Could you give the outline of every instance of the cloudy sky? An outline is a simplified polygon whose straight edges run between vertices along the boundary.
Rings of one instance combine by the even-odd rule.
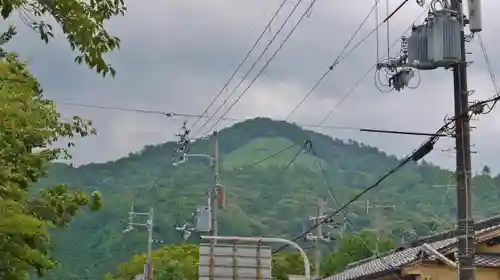
[[[62,37],[46,46],[31,32],[19,25],[20,34],[11,46],[30,62],[33,70],[40,79],[47,97],[60,101],[195,114],[200,114],[223,86],[276,11],[282,0],[214,0],[210,1],[188,0],[146,0],[142,1],[127,1],[129,11],[127,15],[110,23],[108,28],[122,39],[121,50],[111,55],[110,60],[118,71],[116,79],[105,79],[82,66],[73,64],[74,55]],[[318,0],[310,13],[294,32],[275,58],[229,113],[227,117],[242,119],[260,116],[282,119],[288,115],[332,63],[373,5],[374,0]],[[373,72],[351,93],[325,123],[326,125],[432,132],[442,125],[445,115],[453,113],[452,72],[441,70],[420,72],[420,87],[399,92],[380,92],[375,88]],[[172,140],[182,123],[183,118],[167,118],[163,116],[59,105],[63,116],[79,115],[93,120],[100,136],[79,141],[74,153],[76,163],[101,162],[119,158],[146,145]],[[335,68],[305,103],[291,116],[290,121],[311,124],[319,123],[378,59],[388,56],[386,26],[379,31],[379,53],[377,57],[375,33]],[[474,168],[479,168],[486,164],[500,172],[500,148],[497,141],[500,137],[500,107],[493,112],[474,122],[473,139],[475,153],[473,157]],[[426,138],[364,133],[338,128],[325,128],[318,130],[336,137],[350,138],[374,145],[390,153],[401,155],[408,153]],[[476,90],[473,99],[483,99],[494,95],[494,90],[477,40],[468,44],[469,60],[475,61],[469,68],[469,88]],[[500,75],[500,58],[495,48],[500,42],[497,35],[500,30],[500,25],[493,22],[500,5],[495,1],[483,1],[484,38],[496,74]],[[248,61],[209,112],[211,114],[229,95],[276,32],[297,2],[290,0],[284,7]],[[270,47],[269,51],[219,112],[220,117],[243,91],[284,39],[310,4],[310,0],[304,0]],[[399,44],[392,45],[413,22],[421,23],[423,10],[412,0],[390,20],[390,54],[398,52]],[[454,153],[440,151],[453,147],[453,140],[441,139],[439,146],[429,159],[444,166],[454,166]],[[377,23],[373,14],[353,41],[353,45],[371,31]],[[379,7],[380,21],[386,15],[384,0]],[[400,4],[400,0],[388,0],[391,11]],[[232,125],[230,121],[221,121],[217,128]],[[187,124],[192,124],[195,119],[190,118]],[[204,129],[212,127],[213,121]]]

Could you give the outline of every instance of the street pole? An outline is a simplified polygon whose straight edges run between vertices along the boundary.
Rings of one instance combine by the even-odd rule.
[[[134,229],[135,226],[146,227],[148,232],[147,254],[147,258],[145,266],[144,277],[148,280],[153,280],[152,249],[152,245],[154,241],[153,237],[154,221],[154,209],[151,207],[149,212],[135,212],[133,203],[129,212],[129,220],[127,228],[122,233],[126,233]],[[148,216],[146,223],[138,223],[134,222],[134,216]]]
[[[151,206],[149,216],[147,221],[148,239],[148,246],[147,250],[148,256],[148,263],[149,269],[151,269],[152,255],[153,234],[153,229],[154,225],[153,220],[154,222],[153,214],[154,216],[154,211],[152,207]]]
[[[218,203],[217,199],[218,197],[217,190],[219,183],[219,136],[217,131],[213,132],[214,142],[214,163],[213,167],[214,177],[214,185],[210,193],[211,200],[210,205],[211,203],[211,226],[212,224],[211,231],[211,236],[218,236],[218,222],[217,217],[218,211]],[[211,239],[212,244],[216,244],[216,239]]]
[[[323,223],[323,205],[321,201],[319,201],[318,204],[316,219],[315,221],[316,225],[316,237],[314,241],[315,251],[315,259],[314,257],[315,265],[315,271],[316,279],[320,279],[321,254],[320,245],[320,241],[323,237],[323,231],[322,227]]]
[[[467,69],[466,58],[463,7],[462,0],[451,0],[451,9],[457,12],[457,19],[462,22],[460,35],[461,55],[460,62],[453,66],[454,89],[455,124],[456,144],[456,169],[457,191],[457,232],[458,244],[459,280],[475,280],[475,268],[473,263],[474,253],[474,221],[471,214],[471,191],[470,186],[471,164],[470,135],[470,129],[468,111]]]

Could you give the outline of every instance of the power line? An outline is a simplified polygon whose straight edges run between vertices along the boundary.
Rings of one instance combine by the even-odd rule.
[[[487,66],[491,81],[497,94],[500,94],[500,88],[490,60],[489,57],[485,44],[482,37],[481,32],[477,34],[479,40],[478,40]]]
[[[202,115],[185,113],[154,110],[131,108],[112,106],[95,105],[91,104],[78,103],[70,102],[56,101],[56,105],[57,104],[76,107],[85,107],[97,109],[108,110],[113,110],[123,112],[129,112],[146,114],[159,115],[169,117],[198,118],[210,118],[210,116],[206,116]],[[368,132],[390,134],[412,135],[419,136],[431,136],[431,133],[421,132],[404,131],[394,130],[380,129],[366,128],[350,126],[332,125],[328,125],[324,124],[319,126],[316,124],[311,124],[295,123],[298,125],[304,127],[314,127],[334,129],[341,130],[347,130],[363,132]],[[242,122],[249,119],[239,118],[224,117],[223,120],[227,121]],[[442,133],[441,137],[449,137],[451,136]],[[277,120],[280,121],[286,121],[284,120]]]
[[[353,33],[344,47],[338,55],[332,64],[329,66],[327,71],[323,75],[320,79],[303,98],[295,108],[291,112],[285,119],[288,120],[297,110],[309,97],[314,91],[321,81],[337,66],[340,61],[342,56],[351,43],[365,24],[371,15],[378,6],[380,0],[376,0],[375,4],[370,10],[366,16],[362,21],[357,28]],[[376,29],[377,31],[379,26],[377,26]]]
[[[256,76],[250,83],[244,91],[238,97],[231,105],[226,111],[216,122],[216,123],[209,128],[207,132],[208,133],[219,123],[222,118],[222,117],[226,116],[239,101],[248,90],[253,84],[260,76],[274,58],[278,52],[279,52],[290,37],[302,21],[312,8],[314,4],[315,4],[317,0],[312,0],[307,9],[302,15],[295,25],[285,38],[283,42],[282,43],[271,57],[266,63]],[[299,0],[300,3],[301,0]]]
[[[432,136],[411,153],[408,155],[397,165],[382,176],[374,183],[352,198],[340,207],[330,215],[327,218],[331,218],[343,211],[365,194],[377,187],[386,179],[400,170],[403,166],[412,161],[416,162],[424,157],[432,151],[434,145],[440,137],[438,136]],[[496,96],[486,100],[478,102],[468,107],[468,110],[461,115],[458,115],[452,118],[436,131],[435,135],[447,132],[452,124],[459,118],[468,117],[470,110],[474,114],[484,114],[485,111],[478,113],[477,106],[485,106],[489,103],[493,103],[490,109],[500,100],[500,96]],[[301,238],[316,228],[319,224],[313,226],[308,230],[295,238],[291,241],[295,241]],[[279,252],[288,246],[283,246],[273,253]]]
[[[195,135],[203,129],[210,121],[220,111],[230,98],[236,91],[246,79],[246,78],[251,72],[262,58],[279,34],[296,10],[303,0],[298,0],[289,14],[280,27],[275,33],[271,39],[247,72],[240,80],[232,92],[226,97],[222,103],[216,110],[211,117],[204,122],[201,127],[196,130]],[[217,121],[214,125],[207,130],[207,134],[219,123],[221,119],[227,115],[227,114],[232,108],[241,98],[248,90],[255,81],[262,73],[267,67],[281,49],[293,32],[303,18],[303,16],[284,40],[279,47],[273,54],[263,67],[258,73],[249,85],[237,98],[230,106],[228,110]]]
[[[110,106],[96,105],[80,103],[70,102],[59,101],[55,101],[57,106],[58,104],[63,105],[77,107],[85,107],[99,109],[108,110],[112,110],[126,112],[132,112],[148,114],[162,115],[168,117],[189,117],[187,118],[195,117],[199,117],[203,115],[194,114],[170,112],[155,110],[142,109],[134,108],[129,108]]]
[[[411,161],[412,158],[410,154],[396,166],[380,178],[373,184],[355,196],[350,200],[344,204],[331,214],[327,218],[331,218],[341,212],[365,194],[378,186],[387,178],[398,171],[406,164]],[[295,241],[301,238],[316,228],[316,226],[314,226],[293,239],[292,241]],[[283,246],[272,253],[280,252],[288,246]]]
[[[304,149],[306,148],[307,142],[299,149],[292,159],[292,160],[289,161],[276,177],[276,178],[274,179],[279,180],[283,175],[291,166],[297,159]]]
[[[347,58],[351,54],[364,42],[381,27],[384,22],[385,22],[395,14],[391,14],[364,37],[346,53],[339,58],[335,59],[335,60],[332,64],[317,81],[301,101],[292,111],[293,112],[288,115],[287,119],[304,103],[306,99],[310,97],[312,93],[316,90],[326,77],[334,68],[337,65],[343,60]],[[369,74],[372,70],[376,68],[376,64],[369,68],[365,75],[362,76],[360,80],[358,80],[354,87],[349,90],[331,110],[327,116],[320,124],[323,124],[330,116],[348,97],[360,84]],[[403,34],[410,30],[413,25],[410,25],[403,33]],[[390,47],[394,46],[399,41],[398,37]],[[424,15],[427,9],[419,15],[415,21],[423,15]]]
[[[323,167],[317,156],[316,152],[312,144],[310,150],[312,154],[316,157],[316,164],[318,167],[322,176],[327,192],[332,200],[336,207],[340,207],[341,205],[337,198],[333,193],[333,189],[331,184],[326,175],[326,172]],[[348,218],[347,211],[343,211],[342,214],[344,221],[351,229],[354,234],[364,245],[367,249],[371,251],[372,255],[377,256],[375,257],[380,258],[380,254],[379,254],[378,250],[373,250],[360,234],[356,231],[354,227]],[[390,267],[393,267],[383,259],[380,260]],[[401,278],[396,274],[394,274],[397,279],[401,280]],[[378,239],[377,242],[378,243]]]
[[[396,134],[405,135],[424,136],[430,136],[449,137],[454,137],[456,136],[442,133],[439,134],[431,133],[418,132],[404,131],[389,130],[371,129],[361,128],[360,131],[365,132],[383,133]]]
[[[314,126],[305,142],[309,141],[315,130],[322,126],[328,119],[345,101],[355,90],[371,72],[372,70],[376,68],[377,64],[373,64],[368,70],[356,83],[353,87],[348,90],[345,94],[335,105],[328,113],[318,124]],[[345,55],[338,61],[340,61],[345,58],[351,53],[363,42],[381,26],[380,24],[367,35],[357,44]],[[311,89],[306,96],[306,98],[315,90],[328,74],[331,70],[327,70],[314,85]],[[418,16],[416,20],[422,16],[429,9],[425,9],[425,11]],[[410,25],[404,32],[405,34],[414,25]],[[362,131],[369,132],[376,132],[369,129]],[[294,157],[291,162],[290,165],[298,158]],[[393,44],[394,46],[398,41],[397,39]],[[434,136],[436,136],[443,133],[439,133]],[[431,135],[435,134],[428,134]]]
[[[202,118],[202,116],[205,116],[210,108],[220,96],[228,86],[231,81],[247,60],[255,48],[268,30],[269,30],[272,23],[282,9],[285,4],[288,0],[283,0],[279,7],[262,32],[253,45],[239,64],[236,69],[230,77],[223,87],[219,92],[213,99],[211,102],[192,126],[191,129],[193,129]]]
[[[318,124],[314,125],[307,138],[305,145],[309,141],[315,130],[322,126],[328,119],[342,104],[357,88],[362,82],[371,72],[377,66],[375,64],[369,68],[367,72],[357,81],[354,87],[350,88],[342,98],[335,105],[328,113]],[[295,162],[300,154],[301,150],[293,159],[286,164],[287,168],[284,169],[277,178],[278,180],[282,176],[285,171]],[[329,72],[328,70],[318,81],[313,87],[311,91],[309,91],[308,95],[319,85]],[[443,130],[435,134],[428,134],[434,137],[438,137],[443,134]],[[366,36],[360,41],[362,42],[376,30],[375,29]],[[365,129],[362,131],[369,132],[376,132],[375,130]],[[352,52],[356,46],[360,46],[360,42],[350,51]],[[411,26],[404,31],[407,32],[411,27]],[[421,14],[417,19],[421,17],[425,12]],[[270,159],[273,157],[269,157],[266,159]],[[379,24],[376,28],[380,27]],[[398,42],[396,40],[394,44]],[[343,56],[344,59],[347,56]]]
[[[296,146],[296,144],[294,143],[290,145],[268,156],[262,159],[256,161],[250,164],[243,167],[242,167],[243,169],[252,167],[256,165],[260,164],[277,156],[287,151]]]

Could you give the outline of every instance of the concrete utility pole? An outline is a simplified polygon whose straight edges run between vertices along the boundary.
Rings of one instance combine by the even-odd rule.
[[[124,233],[128,232],[134,229],[135,226],[146,227],[148,232],[147,253],[147,261],[145,265],[144,273],[145,279],[149,280],[153,279],[152,253],[152,244],[156,241],[153,238],[154,216],[154,209],[151,207],[149,212],[134,212],[134,206],[133,203],[129,212],[129,220],[127,228],[122,232]],[[148,216],[146,223],[135,223],[133,219],[137,216]]]
[[[319,242],[321,240],[319,239],[323,237],[323,225],[321,217],[324,213],[323,212],[323,205],[321,201],[318,204],[316,220],[315,221],[317,226],[316,229],[316,239],[314,240],[315,250],[315,274],[318,280],[320,278],[321,255],[321,250]]]
[[[179,143],[180,145],[179,152],[181,153],[179,161],[173,163],[175,167],[187,161],[189,157],[199,157],[209,159],[213,172],[213,186],[208,192],[208,207],[210,215],[209,234],[212,236],[218,236],[218,221],[217,219],[219,207],[223,207],[225,203],[225,195],[224,186],[221,185],[219,179],[219,134],[216,130],[213,134],[214,144],[213,156],[205,154],[196,154],[188,153],[190,141],[187,136],[190,132],[183,125],[184,133],[176,135],[180,137]],[[216,244],[216,239],[211,239],[211,243]],[[181,227],[179,230],[183,230]]]
[[[218,210],[218,196],[221,189],[218,187],[220,186],[219,181],[219,135],[217,131],[213,132],[214,142],[214,163],[213,167],[214,171],[214,184],[213,188],[210,192],[211,202],[210,201],[211,210],[212,228],[210,234],[212,236],[218,236],[218,222],[217,218]],[[211,242],[216,245],[217,240],[212,238]]]
[[[394,209],[397,207],[394,205],[380,205],[372,204],[371,205],[370,200],[366,200],[365,203],[367,217],[370,213],[370,209]],[[380,222],[378,214],[375,218],[375,232],[377,232],[377,239],[380,228]]]
[[[467,83],[467,64],[466,59],[464,21],[463,5],[462,0],[450,0],[451,9],[457,12],[457,18],[462,22],[461,27],[460,38],[461,58],[459,62],[453,66],[455,120],[456,158],[457,202],[457,227],[458,249],[459,275],[459,280],[475,280],[475,267],[473,262],[474,256],[474,221],[471,213],[472,209],[472,197],[470,185],[471,165],[470,132],[469,117],[468,113],[469,109]],[[473,10],[480,7],[479,1],[469,1],[470,11],[470,18],[480,20],[480,15],[474,13],[480,13],[480,10]],[[470,26],[473,33],[481,30],[480,25],[476,25],[471,22]],[[478,26],[479,30],[472,30]]]
[[[482,32],[481,0],[468,0],[468,20],[465,19],[462,0],[432,0],[430,4],[431,12],[425,23],[412,28],[412,35],[408,38],[406,46],[401,48],[405,54],[403,60],[389,61],[391,63],[379,63],[378,68],[383,67],[390,68],[396,66],[400,68],[406,64],[411,67],[422,70],[432,70],[438,68],[452,68],[454,81],[454,111],[456,160],[457,224],[459,275],[459,280],[475,280],[474,253],[474,221],[472,216],[471,189],[470,181],[471,173],[471,152],[468,96],[470,93],[467,88],[467,67],[465,42],[466,40],[465,27],[467,23],[472,34]],[[407,83],[394,82],[408,87],[406,77],[397,74],[392,77],[393,81],[398,79]],[[421,7],[425,4],[426,0],[416,0]],[[435,36],[441,37],[434,41]],[[439,26],[447,26],[445,29]],[[438,9],[436,4],[440,4]]]
[[[306,235],[306,240],[314,242],[314,250],[315,254],[314,259],[316,279],[320,279],[321,257],[321,252],[320,241],[327,242],[331,241],[331,238],[325,235],[323,226],[326,224],[331,224],[334,222],[326,216],[324,212],[324,205],[322,201],[318,201],[317,211],[316,212],[316,216],[309,217],[309,220],[313,222],[316,227],[315,234],[310,234]]]

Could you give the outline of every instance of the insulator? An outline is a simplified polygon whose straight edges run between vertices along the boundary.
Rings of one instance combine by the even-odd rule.
[[[401,39],[401,51],[404,55],[408,54],[408,40],[407,38],[403,36]]]

